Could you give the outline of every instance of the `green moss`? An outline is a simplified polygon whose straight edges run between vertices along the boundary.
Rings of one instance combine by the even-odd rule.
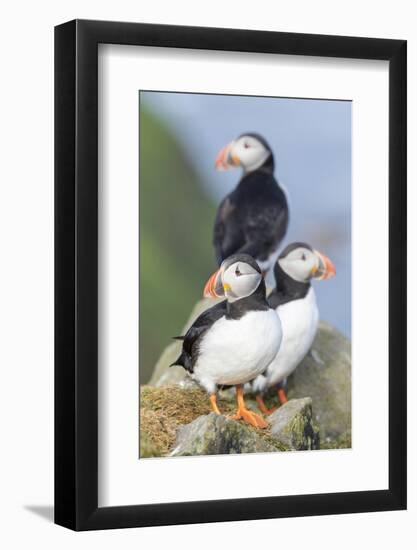
[[[274,437],[268,429],[261,431],[260,435],[264,441],[273,447],[278,451],[283,452],[290,450],[287,446],[285,446],[282,442],[278,441],[276,437]]]
[[[274,441],[269,442],[261,436],[259,431],[251,429],[250,426],[242,422],[237,422],[225,416],[212,414],[199,417],[190,424],[182,427],[179,431],[173,456],[215,455],[220,454],[231,454],[254,453],[275,452],[282,449],[277,447]]]
[[[294,417],[286,427],[284,430],[284,432],[292,441],[295,447],[297,448],[303,445],[304,439],[304,433],[305,419],[302,414],[298,414],[294,416]]]
[[[179,427],[190,423],[201,416],[210,414],[211,408],[207,393],[198,388],[186,388],[176,385],[158,387],[142,386],[140,393],[140,435],[154,446],[154,452],[159,452],[159,456],[166,456],[172,450]],[[268,445],[279,451],[284,451],[288,448],[273,436],[269,429],[261,430],[241,422],[229,422],[229,428],[233,437],[233,425],[237,433],[241,433],[240,427],[243,425],[245,429],[260,438]],[[218,397],[218,407],[224,415],[229,416],[236,411],[235,399]],[[247,399],[247,406],[256,411],[256,404],[253,400]],[[142,454],[142,448],[139,456],[144,457],[148,455]],[[204,437],[210,437],[209,433]]]
[[[321,442],[321,449],[349,449],[352,447],[351,432],[352,431],[348,430],[342,434],[334,440],[326,440]]]
[[[162,452],[160,448],[156,444],[150,440],[149,436],[143,431],[140,435],[140,456],[143,458],[157,457],[161,456]]]
[[[320,447],[319,438],[319,429],[312,421],[311,407],[310,410],[304,414],[300,413],[294,416],[294,417],[285,428],[284,432],[291,441],[292,446],[296,449],[303,449],[305,450],[316,449]]]

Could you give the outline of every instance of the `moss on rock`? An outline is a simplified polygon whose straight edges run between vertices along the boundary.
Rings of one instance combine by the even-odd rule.
[[[262,452],[274,452],[284,450],[286,448],[273,438],[264,438],[259,431],[252,429],[249,425],[235,421],[222,415],[213,413],[199,417],[189,424],[181,427],[178,431],[176,442],[171,456],[188,456],[203,455],[236,454]]]
[[[331,438],[327,438],[321,442],[321,449],[350,449],[352,446],[351,433],[350,429],[345,432],[338,437],[332,440]]]
[[[288,379],[288,397],[292,399],[303,398],[307,396],[311,397],[314,407],[315,420],[319,424],[322,441],[335,441],[343,434],[350,432],[351,426],[351,346],[349,341],[338,331],[326,323],[322,321],[311,351]]]
[[[160,448],[152,441],[150,440],[149,436],[144,432],[140,432],[140,454],[141,458],[146,458],[157,457],[161,456],[162,452]]]
[[[271,446],[281,444],[280,450],[289,449],[318,448],[317,426],[320,426],[320,447],[326,449],[351,447],[351,343],[338,331],[326,323],[321,322],[311,351],[289,378],[287,391],[290,402],[304,399],[307,395],[313,403],[312,417],[292,415],[292,425],[287,425],[287,437],[283,432],[278,439],[269,429],[261,431],[246,425],[249,430],[255,430],[258,436]],[[181,367],[169,367],[180,354],[181,342],[175,341],[168,345],[157,362],[150,382],[151,386],[142,386],[141,391],[141,431],[147,435],[161,457],[169,454],[174,446],[178,427],[191,423],[201,416],[209,415],[211,411],[207,394],[195,384]],[[235,396],[232,390],[221,393],[219,400],[220,409],[226,416],[235,410]],[[198,301],[180,334],[184,334],[200,313],[216,302],[206,299]],[[268,407],[272,408],[277,406],[276,391],[265,397]],[[252,396],[247,396],[246,400],[248,407],[257,410],[257,405]],[[281,406],[276,412],[280,411],[282,416],[285,412]]]
[[[309,398],[291,400],[281,407],[270,416],[271,430],[272,435],[278,439],[283,445],[292,450],[312,450],[320,448],[320,442],[319,429],[313,418],[312,405],[312,400]]]
[[[198,388],[184,388],[178,385],[171,385],[160,387],[142,386],[140,394],[140,433],[145,435],[159,450],[159,456],[166,456],[175,442],[176,432],[179,426],[190,423],[198,417],[211,413],[211,407],[206,392]],[[233,408],[232,403],[219,399],[219,406],[223,412],[231,412]],[[141,447],[139,456],[144,457]]]
[[[198,418],[210,416],[211,408],[207,394],[202,389],[191,387],[182,387],[178,385],[158,387],[142,386],[140,396],[140,458],[151,456],[167,456],[174,449],[178,429],[193,422]],[[218,397],[218,405],[224,415],[218,416],[220,425],[212,424],[212,427],[216,426],[217,434],[223,433],[223,440],[230,439],[234,452],[263,452],[260,450],[249,451],[250,443],[254,448],[281,451],[288,449],[272,435],[269,429],[261,430],[239,421],[234,421],[227,417],[235,412],[236,408],[235,399],[230,399],[230,395],[226,398]],[[246,437],[241,439],[244,450],[238,451],[235,434],[238,432]],[[256,409],[255,403],[251,400],[247,400],[248,408]],[[147,451],[150,444],[152,445],[152,455]],[[207,433],[205,437],[208,443],[211,435]],[[221,443],[225,449],[229,443]],[[142,441],[147,442],[142,449]]]
[[[288,379],[288,396],[291,400],[310,396],[314,404],[314,410],[315,420],[320,426],[322,441],[334,442],[343,434],[347,434],[351,428],[351,344],[342,334],[325,322],[321,322],[311,351]],[[180,367],[168,367],[179,356],[181,348],[181,342],[176,341],[168,345],[156,364],[150,384],[159,387],[167,385],[181,383],[189,378],[185,370]],[[182,332],[184,333],[200,313],[216,302],[206,299],[197,302]],[[272,407],[277,405],[275,392],[271,399],[267,398]],[[348,438],[344,438],[345,444],[349,443]]]

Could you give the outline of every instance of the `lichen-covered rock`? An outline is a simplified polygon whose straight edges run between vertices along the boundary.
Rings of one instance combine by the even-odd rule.
[[[274,442],[272,437],[270,442],[263,438],[246,424],[233,420],[222,415],[213,413],[199,417],[189,424],[179,428],[174,448],[170,456],[184,456],[252,453],[259,452],[274,452],[285,449],[284,445],[280,445]]]
[[[142,386],[140,390],[140,406],[139,425],[141,441],[150,442],[159,452],[159,456],[164,456],[168,454],[175,441],[176,433],[179,426],[190,423],[200,415],[208,414],[211,410],[209,401],[205,392],[198,388],[194,389],[186,389],[178,385],[158,387]],[[147,449],[146,443],[142,450],[141,444],[140,451],[141,458],[149,455],[143,454]]]
[[[321,322],[311,351],[288,379],[287,392],[289,399],[296,399],[310,397],[314,403],[313,412],[315,421],[320,427],[320,431],[322,447],[333,448],[335,444],[349,448],[351,444],[350,432],[351,428],[351,343],[341,333],[327,323]],[[151,386],[162,387],[167,385],[178,384],[192,388],[193,384],[183,367],[169,367],[180,354],[181,342],[175,341],[168,345],[159,359],[150,382]],[[214,305],[215,301],[206,299],[198,302],[194,308],[181,334],[183,334],[202,311]],[[271,394],[271,406],[273,406],[277,396]],[[235,397],[229,393],[228,400],[232,401]],[[227,399],[227,393],[223,397]]]
[[[295,399],[289,401],[274,412],[269,418],[271,434],[281,443],[288,448],[292,450],[312,450],[320,448],[320,444],[319,427],[314,423],[312,408],[312,400],[309,398]]]
[[[296,398],[311,397],[314,403],[314,412],[316,420],[320,425],[322,440],[332,441],[351,430],[351,344],[341,333],[325,322],[321,322],[311,351],[288,379],[288,395],[289,399]],[[170,384],[175,384],[190,378],[182,367],[168,367],[179,356],[181,348],[181,342],[175,341],[166,348],[157,363],[149,384],[158,387]],[[202,300],[197,303],[184,328],[183,334],[201,312],[215,303],[211,300]]]
[[[313,409],[314,417],[320,428],[321,441],[331,443],[342,436],[346,447],[350,447],[351,411],[351,344],[343,335],[327,323],[321,322],[318,333],[312,347],[312,350],[289,378],[287,392],[289,399],[310,397],[314,405]]]
[[[269,429],[261,430],[248,425],[241,421],[234,421],[230,417],[236,410],[236,401],[219,396],[218,403],[222,416],[211,414],[211,406],[206,392],[198,388],[182,383],[160,387],[142,386],[140,396],[140,457],[145,458],[153,456],[168,456],[179,444],[179,431],[187,429],[182,439],[181,454],[197,454],[203,445],[212,450],[200,454],[237,453],[279,451],[289,450],[279,440],[272,436]],[[245,402],[249,408],[256,409],[256,403],[249,399]],[[188,447],[185,449],[185,434],[187,434]],[[191,444],[194,435],[198,436],[196,442]],[[191,451],[192,445],[196,446],[197,451]],[[197,419],[201,424],[193,424]],[[181,452],[177,450],[176,455]],[[204,421],[199,419],[209,419]]]
[[[321,449],[342,449],[351,448],[351,431],[349,430],[336,438],[332,439],[328,437],[325,440],[321,439],[320,446]]]

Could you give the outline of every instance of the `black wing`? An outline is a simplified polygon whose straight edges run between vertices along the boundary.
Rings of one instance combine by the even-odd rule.
[[[242,221],[242,228],[245,238],[245,244],[236,252],[241,253],[246,253],[259,260],[266,260],[271,252],[275,251],[284,237],[286,233],[288,225],[288,208],[284,193],[280,200],[274,201],[266,205],[255,205],[247,214]]]
[[[232,254],[239,253],[246,253],[259,260],[266,260],[271,252],[275,252],[286,233],[289,219],[288,206],[285,194],[272,175],[253,173],[242,180],[234,191],[223,200],[218,209],[214,229],[214,243],[216,258],[219,265],[226,258]]]
[[[179,357],[171,366],[177,365],[182,366],[191,373],[193,372],[194,366],[198,356],[198,344],[204,334],[215,322],[226,314],[227,305],[226,300],[224,300],[200,314],[186,333],[185,336],[179,338],[183,339],[182,351]]]
[[[221,203],[217,211],[214,228],[214,235],[213,242],[215,250],[216,259],[219,267],[223,260],[241,248],[244,244],[244,236],[239,225],[237,218],[236,204],[234,203],[233,194],[227,196]]]

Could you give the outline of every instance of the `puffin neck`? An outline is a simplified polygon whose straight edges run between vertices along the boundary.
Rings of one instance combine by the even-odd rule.
[[[275,308],[279,305],[295,300],[304,298],[307,294],[311,285],[310,281],[302,282],[297,281],[290,277],[281,267],[277,261],[274,269],[274,273],[276,281],[276,288],[269,297],[269,302],[271,306]]]
[[[251,311],[265,311],[271,308],[270,307],[266,299],[266,289],[264,280],[262,279],[258,287],[251,295],[232,302],[227,301],[227,307],[226,318],[236,320],[242,318],[247,313]]]
[[[271,153],[265,162],[259,169],[259,170],[268,172],[269,173],[273,173],[275,168],[274,158],[272,153]]]

